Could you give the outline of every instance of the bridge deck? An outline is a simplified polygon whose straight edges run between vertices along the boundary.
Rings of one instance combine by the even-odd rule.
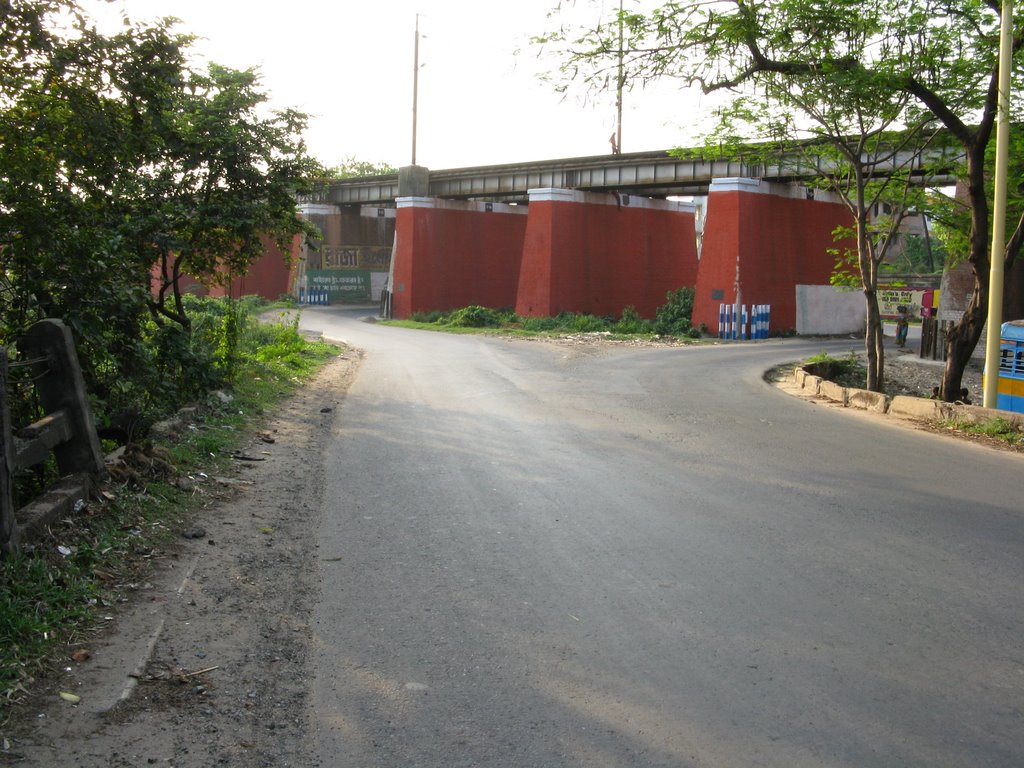
[[[704,195],[714,179],[740,177],[782,182],[823,176],[827,171],[826,163],[819,158],[809,159],[805,151],[771,165],[740,159],[679,158],[663,151],[585,157],[489,166],[429,171],[429,196],[456,199],[480,199],[510,202],[527,202],[529,189],[562,188],[602,191],[618,190],[649,197]],[[334,181],[323,192],[303,198],[303,202],[347,205],[392,203],[399,194],[399,176],[395,175],[351,178]],[[887,167],[893,170],[911,167],[915,173],[934,177],[921,161],[913,159],[911,150],[894,155]]]

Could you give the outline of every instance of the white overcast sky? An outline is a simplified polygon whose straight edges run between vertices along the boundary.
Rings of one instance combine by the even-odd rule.
[[[195,48],[206,58],[234,68],[258,68],[275,107],[293,107],[311,115],[306,138],[310,154],[329,166],[349,158],[401,167],[412,160],[412,116],[415,26],[418,13],[420,29],[417,150],[417,164],[437,169],[607,154],[615,124],[614,94],[588,98],[581,86],[564,97],[537,79],[537,73],[555,64],[539,61],[529,38],[552,28],[547,16],[558,0],[291,0],[274,4],[239,0],[88,0],[84,5],[96,17],[98,8],[139,21],[171,16],[181,19],[179,30],[199,37]],[[626,93],[623,123],[623,152],[638,152],[691,144],[711,108],[696,95],[674,83]],[[584,19],[611,15],[618,7],[618,0],[569,0],[570,12]],[[625,0],[635,7],[648,0]]]

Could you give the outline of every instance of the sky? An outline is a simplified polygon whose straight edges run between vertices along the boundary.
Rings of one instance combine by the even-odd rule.
[[[607,154],[615,127],[614,93],[595,97],[579,85],[563,96],[537,76],[556,67],[556,62],[538,58],[538,48],[528,40],[560,23],[547,17],[559,0],[288,0],[271,5],[239,0],[89,0],[83,4],[95,18],[119,19],[122,12],[135,22],[173,16],[181,20],[178,30],[198,36],[195,51],[209,60],[238,69],[258,68],[273,107],[292,107],[311,115],[305,138],[311,155],[330,167],[351,159],[400,167],[412,163],[413,84],[417,14],[420,32],[416,151],[416,163],[435,170]],[[678,82],[627,92],[624,99],[622,151],[631,153],[693,144],[711,109],[695,92],[680,89]],[[613,15],[619,0],[567,0],[564,20],[595,20]],[[635,7],[648,0],[625,0]]]

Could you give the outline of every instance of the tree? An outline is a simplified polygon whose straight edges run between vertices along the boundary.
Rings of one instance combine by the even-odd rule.
[[[212,66],[200,72],[189,61],[191,37],[175,32],[173,19],[150,25],[127,25],[119,35],[103,36],[71,0],[0,1],[0,292],[0,343],[11,343],[38,317],[61,317],[74,329],[91,386],[100,397],[172,348],[153,345],[152,323],[170,323],[187,334],[189,322],[180,294],[181,273],[212,281],[243,271],[263,250],[261,236],[284,240],[312,229],[297,217],[296,194],[305,191],[316,164],[307,157],[300,135],[306,117],[290,110],[266,116],[256,74]],[[154,265],[160,266],[161,282],[155,295],[151,283]]]
[[[257,88],[257,76],[251,71],[235,71],[212,64],[206,73],[191,72],[183,88],[176,89],[170,105],[174,119],[152,127],[155,155],[150,164],[151,172],[137,177],[140,183],[131,200],[140,207],[135,220],[143,222],[143,228],[132,233],[146,264],[154,254],[160,266],[161,283],[151,306],[158,320],[165,317],[187,327],[188,321],[181,298],[181,278],[184,273],[210,281],[225,280],[242,273],[264,252],[263,237],[272,235],[286,254],[293,235],[316,235],[313,227],[296,216],[296,195],[307,191],[317,164],[307,156],[299,136],[305,125],[305,115],[292,111],[278,112],[268,117],[258,116],[265,97]]]
[[[963,189],[970,221],[966,255],[975,272],[975,291],[966,313],[947,336],[947,362],[940,391],[945,399],[958,397],[963,372],[981,333],[987,309],[990,231],[985,156],[993,131],[997,105],[998,0],[914,0],[865,4],[857,0],[721,0],[705,4],[668,2],[646,15],[628,13],[630,67],[640,80],[669,77],[700,85],[704,92],[744,90],[748,96],[776,97],[763,85],[777,80],[800,88],[806,82],[833,80],[842,93],[854,93],[850,86],[869,89],[891,104],[902,99],[945,129],[964,153]],[[585,31],[573,40],[560,36],[569,70],[602,62],[619,44],[607,27]],[[1024,239],[1023,219],[1009,240],[1004,258],[1013,263]],[[1022,23],[1017,20],[1014,51],[1020,51]],[[592,82],[599,80],[592,66],[589,76]]]
[[[867,363],[867,389],[881,392],[884,384],[884,337],[877,293],[881,267],[907,213],[923,202],[923,192],[911,175],[922,166],[924,150],[935,135],[910,108],[906,95],[891,93],[857,72],[835,72],[825,67],[797,78],[768,70],[755,78],[758,95],[741,95],[722,111],[721,121],[724,126],[751,126],[754,131],[775,141],[759,145],[757,152],[765,164],[791,163],[795,168],[817,167],[821,174],[817,184],[838,194],[850,212],[853,225],[836,230],[836,241],[853,244],[853,248],[837,247],[840,264],[864,294],[866,315],[865,348]],[[868,10],[849,25],[842,36],[831,36],[821,45],[831,59],[839,59],[868,46],[879,29],[878,19]],[[900,41],[889,39],[880,54],[887,56]],[[714,137],[721,144],[723,136]]]
[[[318,178],[325,181],[349,178],[394,175],[398,173],[398,169],[385,162],[375,163],[359,160],[352,156],[348,156],[338,165],[323,169],[318,174]]]

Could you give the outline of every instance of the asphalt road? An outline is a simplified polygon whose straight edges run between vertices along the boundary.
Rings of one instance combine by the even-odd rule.
[[[1024,763],[1024,459],[809,403],[764,384],[760,374],[772,364],[822,350],[822,345],[795,340],[695,348],[570,348],[544,343],[408,331],[359,321],[368,312],[310,309],[302,323],[365,350],[367,356],[342,408],[336,440],[323,458],[326,499],[318,550],[323,582],[316,622],[315,734],[323,766],[395,767],[858,766],[1016,766]]]

